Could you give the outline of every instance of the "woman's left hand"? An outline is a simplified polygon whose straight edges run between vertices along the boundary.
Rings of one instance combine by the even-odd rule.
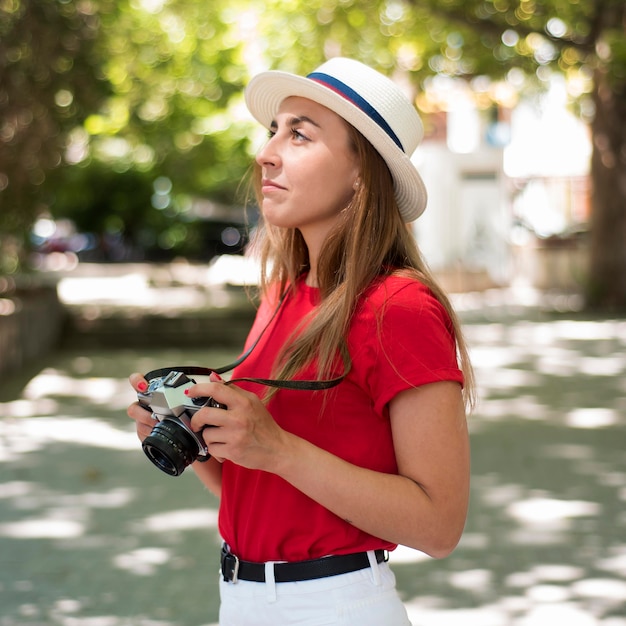
[[[252,469],[272,471],[273,463],[279,457],[281,449],[290,435],[278,426],[259,398],[254,394],[233,385],[227,385],[222,382],[197,383],[187,390],[189,397],[210,397],[221,404],[226,405],[227,409],[205,407],[196,412],[191,421],[192,429],[196,432],[200,431],[211,455],[221,461],[227,459],[239,465]]]

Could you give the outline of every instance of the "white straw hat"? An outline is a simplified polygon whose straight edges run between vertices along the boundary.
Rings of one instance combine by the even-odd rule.
[[[279,71],[269,71],[258,74],[250,82],[245,91],[246,104],[251,113],[260,123],[269,128],[283,100],[291,96],[303,97],[314,101],[334,111],[362,133],[385,160],[393,177],[396,200],[401,214],[407,223],[418,218],[426,207],[427,193],[422,179],[410,159],[423,136],[423,127],[416,109],[396,84],[375,70],[355,60],[339,57],[329,60],[306,77]]]

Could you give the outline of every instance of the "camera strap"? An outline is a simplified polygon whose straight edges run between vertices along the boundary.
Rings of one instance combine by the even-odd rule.
[[[290,288],[287,288],[281,296],[274,312],[268,322],[249,349],[236,360],[228,365],[213,369],[201,366],[180,366],[159,368],[149,372],[144,376],[148,382],[154,379],[168,375],[172,371],[181,372],[190,376],[196,375],[203,376],[208,376],[212,373],[221,374],[232,370],[245,361],[254,349],[279,312]],[[345,374],[336,378],[325,380],[284,380],[244,377],[229,380],[225,384],[230,384],[238,382],[249,382],[282,389],[297,390],[324,390],[329,389],[337,385],[345,378]]]

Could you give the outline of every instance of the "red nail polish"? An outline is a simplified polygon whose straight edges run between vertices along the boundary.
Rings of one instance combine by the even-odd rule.
[[[142,381],[143,382],[138,383],[138,387],[139,391],[143,392],[147,390],[148,386],[146,382]]]
[[[187,397],[189,394],[189,389],[185,389],[184,392],[184,393]]]

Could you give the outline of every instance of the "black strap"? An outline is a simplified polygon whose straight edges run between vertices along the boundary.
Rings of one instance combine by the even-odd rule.
[[[345,375],[333,379],[323,380],[280,380],[243,377],[229,380],[227,384],[239,382],[250,382],[283,389],[296,390],[322,390],[329,389],[337,385],[344,379]]]
[[[239,382],[250,382],[283,389],[296,390],[322,390],[329,389],[337,385],[344,379],[345,375],[333,379],[323,380],[293,380],[269,379],[246,377],[237,378],[226,381],[226,384],[231,384]],[[212,369],[201,366],[172,366],[153,370],[144,375],[146,380],[150,381],[154,379],[166,376],[172,371],[181,372],[190,376],[197,375],[208,376],[212,373],[222,373],[232,368],[230,367],[226,368]]]
[[[296,562],[274,563],[274,577],[276,583],[310,580],[339,575],[367,568],[371,565],[366,551],[352,554],[332,556],[311,560]],[[221,557],[221,570],[224,580],[228,582],[237,582],[237,580],[243,580],[255,582],[265,582],[265,564],[242,561],[222,546]],[[387,559],[387,553],[383,550],[375,550],[376,563],[381,563]]]
[[[252,352],[280,310],[289,290],[288,287],[280,297],[278,304],[271,318],[248,350],[232,363],[218,368],[212,369],[201,366],[186,366],[166,367],[153,370],[144,375],[147,381],[166,376],[172,371],[181,372],[189,376],[197,375],[208,376],[212,373],[221,374],[232,370],[245,361]],[[232,379],[225,384],[230,384],[238,382],[250,382],[282,389],[299,390],[323,390],[331,388],[339,384],[344,379],[345,374],[336,378],[327,380],[280,380],[257,378],[242,378]]]

